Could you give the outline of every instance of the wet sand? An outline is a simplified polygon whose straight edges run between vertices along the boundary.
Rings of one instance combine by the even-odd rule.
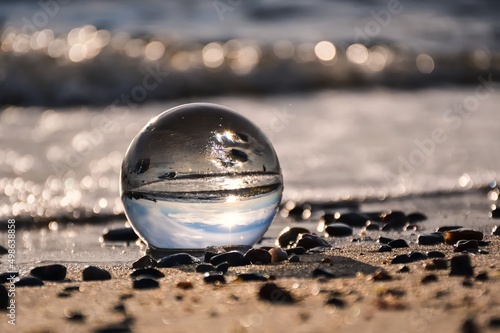
[[[414,198],[361,204],[361,210],[400,209],[408,213],[418,210],[430,217],[419,225],[424,230],[386,233],[368,231],[365,235],[359,236],[360,229],[356,229],[353,237],[338,239],[328,238],[334,247],[323,252],[302,254],[298,263],[286,262],[272,264],[231,267],[226,275],[226,284],[216,285],[204,283],[202,274],[195,272],[195,265],[159,269],[166,277],[159,279],[160,289],[138,290],[132,288],[131,264],[144,253],[136,244],[101,245],[98,239],[104,225],[60,227],[58,231],[42,230],[19,230],[17,268],[22,276],[27,275],[31,267],[60,262],[68,267],[66,282],[46,282],[44,287],[25,287],[16,289],[16,326],[7,325],[7,315],[1,315],[0,327],[2,332],[192,332],[197,330],[209,332],[421,332],[425,330],[449,332],[493,332],[500,328],[490,325],[490,321],[500,316],[500,250],[500,236],[491,236],[492,227],[500,222],[488,217],[489,201],[484,193],[475,192],[463,195],[428,198]],[[402,264],[389,264],[395,255],[418,251],[440,250],[449,259],[457,255],[451,245],[424,246],[416,244],[417,235],[444,225],[463,225],[485,232],[485,240],[492,242],[484,248],[489,254],[469,254],[475,275],[470,278],[449,276],[450,269],[430,271],[424,268],[431,259],[405,264],[410,270],[407,274],[399,272]],[[296,301],[292,304],[273,304],[258,297],[259,290],[265,282],[242,282],[236,280],[238,274],[246,272],[259,273],[276,278],[272,282],[290,291]],[[405,238],[411,246],[385,253],[376,252],[381,245],[373,241],[352,242],[352,238],[369,237],[376,240],[379,235]],[[315,214],[309,222],[295,222],[290,218],[279,217],[268,233],[263,245],[269,245],[279,230],[286,226],[305,226],[311,229],[318,223]],[[107,269],[113,277],[109,281],[82,282],[82,269],[90,264]],[[312,277],[312,271],[318,267],[336,273],[337,278]],[[372,274],[379,268],[386,270],[392,279],[385,281],[373,281]],[[326,304],[330,296],[344,301],[345,307]],[[466,330],[463,322],[472,317],[477,330]],[[69,292],[62,298],[60,294],[67,286],[79,286],[79,290]],[[422,283],[422,277],[435,274],[438,282]],[[192,283],[192,289],[181,289],[176,284],[188,281]],[[1,256],[0,273],[7,270],[6,256]],[[485,271],[490,279],[484,281],[476,280],[475,276]],[[114,225],[122,226],[124,221],[117,221]],[[81,313],[83,317],[80,321],[75,313]]]

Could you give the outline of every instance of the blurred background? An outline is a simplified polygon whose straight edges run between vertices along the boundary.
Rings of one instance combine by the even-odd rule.
[[[168,2],[149,0],[139,1],[24,0],[0,2],[0,218],[37,223],[55,220],[88,221],[107,220],[123,213],[118,191],[120,165],[127,146],[150,118],[173,106],[187,102],[204,101],[223,104],[239,112],[261,127],[275,145],[285,176],[284,201],[335,201],[349,199],[373,199],[438,192],[450,193],[485,186],[496,180],[500,170],[497,147],[499,141],[500,69],[500,2],[493,0],[470,1],[466,0],[446,1],[372,0],[341,1],[229,0]]]

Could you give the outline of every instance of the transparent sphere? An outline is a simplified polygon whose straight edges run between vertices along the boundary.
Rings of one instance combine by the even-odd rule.
[[[127,217],[134,229],[152,249],[202,249],[209,246],[251,246],[261,238],[271,224],[281,200],[283,186],[280,165],[273,147],[261,130],[246,119],[228,108],[215,104],[195,103],[182,105],[166,111],[151,120],[132,141],[124,158],[121,173],[121,196]]]

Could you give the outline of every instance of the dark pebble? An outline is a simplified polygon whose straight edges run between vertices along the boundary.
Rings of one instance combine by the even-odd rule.
[[[435,269],[439,270],[443,270],[448,269],[448,260],[440,258],[437,258],[432,260],[432,264],[434,265]]]
[[[216,266],[216,271],[217,271],[223,274],[227,273],[228,270],[230,266],[229,265],[227,262],[224,262]]]
[[[407,217],[408,222],[413,223],[421,222],[427,220],[427,216],[425,214],[418,212],[415,212],[408,214]]]
[[[144,269],[140,269],[136,270],[129,275],[134,278],[141,276],[156,278],[161,278],[165,277],[164,273],[154,268],[142,268]]]
[[[271,255],[271,261],[272,263],[276,263],[286,261],[288,260],[288,255],[286,251],[279,247],[275,247],[271,249],[270,248],[269,252]]]
[[[405,265],[406,266],[402,266],[398,271],[400,273],[408,273],[410,272],[410,268],[409,267]]]
[[[391,238],[381,236],[378,238],[378,242],[381,244],[388,244],[392,241],[394,240]]]
[[[418,244],[421,245],[437,245],[445,242],[441,233],[433,233],[431,234],[423,234],[418,237]]]
[[[290,292],[274,283],[268,282],[263,285],[260,289],[258,295],[259,299],[268,301],[275,304],[281,303],[284,304],[291,304],[295,302],[294,298]]]
[[[197,263],[200,261],[198,259],[186,253],[177,253],[164,257],[158,261],[157,266],[157,267],[164,268],[174,267],[182,265],[188,265],[192,264]]]
[[[489,254],[489,251],[483,249],[479,249],[477,252],[477,253],[482,254]]]
[[[286,251],[289,256],[293,254],[298,255],[302,255],[306,253],[306,249],[302,247],[296,247],[288,249]]]
[[[411,263],[412,261],[412,259],[406,254],[400,254],[402,255],[398,255],[391,260],[391,264],[402,264]]]
[[[483,238],[483,233],[479,231],[477,231],[470,229],[464,228],[459,229],[446,231],[443,234],[444,239],[447,244],[452,245],[456,243],[460,240],[482,240]]]
[[[382,225],[379,223],[371,221],[369,221],[366,223],[366,227],[365,225],[364,230],[369,231],[379,231],[381,229]]]
[[[19,273],[17,272],[6,272],[0,274],[0,284],[3,284],[7,282],[12,281],[17,277],[19,276]]]
[[[389,211],[381,214],[382,221],[384,225],[382,228],[383,231],[389,230],[402,229],[408,221],[407,217],[405,213],[401,211]]]
[[[492,328],[499,329],[500,327],[500,317],[492,317],[489,322],[488,325],[488,326]]]
[[[204,273],[212,271],[215,271],[216,269],[213,265],[209,264],[208,264],[203,263],[196,266],[196,272],[200,273]]]
[[[431,258],[445,258],[446,256],[443,252],[439,251],[428,251],[427,254],[428,257]]]
[[[312,274],[313,278],[321,277],[328,278],[335,278],[336,276],[334,273],[328,270],[321,268],[317,268],[313,270]]]
[[[409,247],[408,243],[403,239],[395,239],[387,244],[393,248],[404,248]]]
[[[362,213],[350,212],[344,213],[324,214],[323,218],[327,226],[333,223],[343,223],[348,225],[352,227],[364,227],[369,219],[368,216]]]
[[[240,253],[236,251],[232,251],[220,254],[219,254],[215,256],[210,259],[210,263],[215,266],[216,266],[224,262],[228,263],[229,266],[245,266],[251,264],[250,260],[246,258]]]
[[[292,263],[295,263],[300,262],[300,257],[298,255],[294,254],[292,254],[291,256],[290,254],[288,261]]]
[[[477,240],[459,240],[454,246],[454,252],[465,252],[463,251],[472,252],[477,252],[479,248]]]
[[[459,255],[452,258],[451,257],[450,265],[451,267],[450,276],[472,276],[474,275],[474,271],[472,266],[471,263],[469,255],[465,254],[463,255]]]
[[[261,274],[257,273],[242,273],[237,276],[237,281],[264,281],[264,282],[268,280],[266,277]]]
[[[107,270],[103,269],[93,266],[88,266],[88,267],[84,269],[82,273],[83,281],[96,281],[109,280],[111,279],[111,275]]]
[[[490,217],[496,219],[500,218],[500,208],[497,206],[495,206],[491,211],[490,213]]]
[[[132,264],[132,268],[135,269],[139,269],[143,268],[152,267],[156,266],[156,260],[154,260],[151,256],[147,255],[144,256],[140,258]]]
[[[489,276],[488,276],[487,272],[482,272],[478,274],[477,274],[475,279],[478,281],[485,281],[489,280]]]
[[[392,247],[387,244],[382,244],[378,250],[378,252],[390,252],[392,251]]]
[[[308,250],[319,247],[328,248],[332,247],[331,246],[327,241],[320,237],[316,235],[312,234],[303,234],[301,238],[297,241],[296,246],[298,246],[302,247],[307,250]]]
[[[344,223],[334,223],[328,226],[327,226],[325,230],[329,237],[347,237],[352,235],[353,233],[353,228],[348,225]]]
[[[428,258],[426,254],[422,253],[423,252],[414,251],[409,254],[409,256],[412,261],[416,261],[425,260]]]
[[[494,226],[492,230],[492,235],[500,236],[500,227],[498,226]]]
[[[332,296],[331,297],[330,296],[326,302],[327,305],[332,305],[339,308],[343,308],[346,306],[346,302],[343,300],[339,298]]]
[[[101,237],[102,241],[111,242],[132,242],[137,240],[138,238],[137,234],[136,234],[132,228],[117,228],[115,229],[105,229]]]
[[[206,272],[204,278],[205,283],[210,284],[224,284],[226,283],[225,278],[222,274],[223,273],[215,272]]]
[[[189,281],[181,281],[177,283],[176,286],[178,288],[185,290],[193,289],[194,287],[193,283]]]
[[[133,288],[136,289],[155,289],[160,287],[159,282],[153,278],[149,277],[141,277],[133,281]]]
[[[208,251],[205,251],[204,256],[204,262],[209,263],[212,257],[213,257],[219,254],[221,254],[215,251],[206,250]]]
[[[463,228],[463,226],[442,226],[437,229],[437,232],[443,233],[447,231],[455,230]]]
[[[68,286],[63,289],[64,292],[69,292],[80,291],[80,287],[77,285],[71,285],[73,286]]]
[[[15,287],[25,287],[38,286],[42,286],[44,285],[43,281],[35,277],[29,276],[25,276],[27,277],[22,277],[15,283]]]
[[[9,306],[10,300],[7,289],[4,285],[0,285],[0,310],[4,310]]]
[[[61,281],[65,279],[67,271],[67,269],[65,266],[58,264],[52,264],[54,265],[41,266],[34,268],[30,271],[30,275],[38,278],[44,281]]]
[[[8,250],[4,247],[0,245],[0,256],[3,255],[8,254]]]
[[[253,264],[266,264],[271,263],[271,255],[268,251],[261,249],[250,249],[245,253],[244,257],[248,260]]]
[[[462,281],[462,286],[467,287],[471,287],[473,286],[473,282],[469,279],[468,280],[467,278]]]
[[[124,323],[119,323],[109,324],[105,326],[98,328],[93,331],[93,333],[132,333],[132,331],[128,322],[122,322]]]
[[[71,297],[71,294],[66,292],[60,292],[55,295],[59,298],[66,298]]]
[[[436,275],[433,274],[427,275],[422,278],[421,281],[422,284],[426,284],[439,281],[438,280],[438,277]]]
[[[479,333],[480,331],[475,322],[473,318],[468,318],[463,322],[460,333]]]
[[[280,233],[277,240],[279,245],[280,246],[284,248],[288,247],[294,244],[297,240],[300,234],[305,234],[305,233],[309,234],[311,232],[307,229],[298,227],[288,227],[284,229],[280,232]]]

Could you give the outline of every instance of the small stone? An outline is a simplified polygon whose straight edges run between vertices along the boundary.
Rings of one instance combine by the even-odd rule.
[[[7,289],[4,285],[0,285],[0,310],[5,310],[9,306],[10,300]]]
[[[14,281],[15,278],[19,276],[19,273],[17,272],[6,272],[0,274],[0,284],[3,284],[9,281]]]
[[[389,211],[381,214],[382,222],[385,223],[383,227],[382,228],[383,231],[401,229],[404,227],[408,220],[406,215],[404,212],[400,211]]]
[[[324,214],[323,218],[325,225],[330,225],[334,223],[343,223],[349,226],[354,227],[361,227],[365,226],[369,219],[367,215],[360,213],[355,212],[351,212],[341,213],[337,212],[333,214],[327,213]]]
[[[3,255],[8,254],[8,250],[4,247],[0,245],[0,256]]]
[[[395,239],[387,244],[393,248],[404,248],[409,247],[408,243],[403,239]]]
[[[415,261],[425,260],[429,257],[423,253],[418,251],[414,251],[409,254],[410,259],[414,262]]]
[[[454,252],[465,252],[463,251],[472,252],[477,252],[479,248],[477,240],[459,240],[454,246]]]
[[[372,280],[375,281],[387,281],[392,279],[392,276],[386,270],[382,269],[377,269],[373,275],[371,277]]]
[[[364,228],[365,231],[380,231],[380,230],[382,226],[381,224],[373,221],[368,221],[366,224],[366,226]]]
[[[144,269],[140,269],[136,270],[129,275],[134,278],[141,276],[156,278],[161,278],[165,277],[164,273],[154,268],[142,268]]]
[[[219,254],[224,253],[226,251],[218,253],[220,252],[210,250],[206,250],[204,254],[204,262],[209,263],[212,257],[213,257]]]
[[[160,287],[159,283],[156,279],[149,277],[141,277],[133,281],[133,288],[136,289],[155,289]]]
[[[444,241],[442,234],[438,233],[433,233],[431,234],[423,234],[418,237],[418,241],[417,241],[419,245],[428,245],[426,246],[437,245],[443,243]]]
[[[472,266],[471,263],[469,255],[465,254],[463,255],[459,255],[452,258],[451,257],[450,265],[451,267],[450,276],[472,276],[474,275],[474,271]]]
[[[271,263],[272,257],[269,251],[268,251],[261,249],[250,249],[245,253],[244,257],[249,260],[252,264],[267,264]]]
[[[400,273],[408,273],[410,272],[410,268],[407,266],[405,265],[401,267],[398,271]]]
[[[193,283],[189,281],[181,281],[176,284],[176,287],[184,290],[193,289],[194,287]]]
[[[306,253],[306,249],[302,247],[296,247],[288,249],[286,251],[289,256],[294,254],[295,255],[302,255]]]
[[[413,223],[421,222],[427,220],[427,216],[425,214],[418,212],[415,212],[408,214],[407,217],[408,222]]]
[[[300,257],[298,255],[294,254],[293,254],[290,256],[289,257],[288,261],[291,263],[295,263],[300,262]]]
[[[462,286],[467,287],[471,287],[473,286],[473,282],[469,279],[467,278],[462,281]]]
[[[423,284],[427,284],[432,282],[436,282],[438,281],[438,277],[437,276],[433,274],[430,274],[425,276],[421,279],[421,283]]]
[[[461,329],[461,333],[479,333],[479,329],[476,324],[473,318],[467,318],[463,323]]]
[[[189,265],[201,262],[196,258],[186,253],[177,253],[162,258],[158,262],[156,266],[160,268],[168,268],[175,267],[183,265]]]
[[[492,233],[491,234],[496,236],[500,236],[500,227],[498,226],[494,226],[492,230]]]
[[[275,244],[281,247],[286,248],[294,244],[297,240],[300,234],[305,234],[305,233],[309,234],[311,232],[307,229],[298,227],[287,227],[281,231],[277,239],[277,244]]]
[[[68,286],[63,289],[64,292],[70,292],[81,291],[80,288],[80,286],[76,285],[71,285],[73,286]]]
[[[393,242],[393,239],[386,237],[380,236],[378,239],[378,243],[383,244],[389,244],[392,240]]]
[[[69,310],[65,310],[64,313],[67,320],[77,322],[84,322],[86,317],[85,316],[82,312],[78,311]]]
[[[445,258],[446,256],[443,252],[439,251],[428,251],[427,254],[428,257],[431,258]]]
[[[328,226],[327,226],[325,230],[329,237],[345,237],[352,236],[353,232],[353,228],[348,225],[343,223],[334,223]]]
[[[302,234],[299,240],[297,241],[296,246],[298,246],[302,247],[307,250],[309,250],[315,248],[331,248],[331,246],[327,241],[320,237],[316,235],[312,234]]]
[[[134,269],[138,269],[150,267],[155,267],[156,265],[156,260],[154,260],[151,256],[147,255],[144,256],[140,258],[132,264],[132,268]]]
[[[271,261],[272,263],[276,263],[289,260],[288,259],[288,255],[282,248],[276,247],[271,249],[270,248],[269,252],[271,256]]]
[[[66,298],[71,297],[71,294],[66,292],[60,292],[55,295],[59,298]]]
[[[112,279],[110,274],[107,270],[103,269],[93,266],[89,266],[83,270],[82,275],[83,281],[97,281],[108,280]]]
[[[219,254],[215,256],[210,259],[210,263],[215,266],[216,266],[224,262],[225,262],[230,266],[234,267],[235,266],[244,266],[249,265],[251,264],[250,260],[244,257],[240,252],[235,251],[231,251],[225,253]]]
[[[328,270],[321,268],[317,268],[313,270],[312,274],[313,278],[321,277],[328,278],[333,278],[337,277],[334,273]]]
[[[443,233],[447,231],[455,230],[463,228],[463,226],[441,226],[443,227],[439,227],[436,231],[440,233]]]
[[[448,260],[446,260],[441,258],[437,258],[432,260],[432,264],[433,264],[436,270],[443,270],[448,269]]]
[[[475,279],[478,281],[485,281],[489,280],[489,276],[488,276],[487,272],[479,272],[481,273],[477,274]]]
[[[378,250],[378,252],[390,252],[392,251],[392,247],[387,244],[382,244]]]
[[[229,265],[227,262],[224,262],[216,266],[216,271],[217,271],[223,274],[227,273],[228,270],[230,266]]]
[[[243,282],[252,281],[264,281],[264,282],[268,280],[266,277],[261,274],[255,273],[243,273],[238,275],[236,281],[245,281]]]
[[[42,286],[44,285],[43,281],[35,277],[31,276],[25,276],[27,277],[22,277],[16,282],[14,284],[16,288],[19,287],[27,287],[38,286]]]
[[[463,228],[459,229],[446,231],[443,234],[444,239],[447,244],[452,245],[456,243],[460,240],[482,240],[483,238],[483,234],[484,233],[470,229]]]
[[[137,240],[138,238],[137,234],[135,232],[132,228],[117,228],[115,229],[105,229],[102,234],[100,240],[102,242],[133,242]]]
[[[494,207],[491,211],[489,215],[492,218],[496,219],[500,218],[500,208],[498,206],[494,206]]]
[[[274,304],[290,304],[295,303],[295,299],[290,292],[274,283],[270,282],[266,282],[260,289],[258,295],[259,299],[268,301]]]
[[[200,273],[204,273],[212,271],[215,271],[216,269],[213,265],[209,264],[208,264],[203,263],[196,266],[196,272]]]
[[[219,272],[206,272],[204,278],[205,283],[210,284],[225,284],[226,282],[224,276]]]
[[[327,305],[332,305],[339,308],[343,308],[346,306],[346,302],[343,300],[339,298],[332,296],[331,297],[330,296],[326,302]]]
[[[495,329],[499,329],[500,327],[500,317],[491,317],[488,326]]]
[[[406,254],[401,254],[403,255],[398,255],[391,260],[391,264],[402,264],[411,263],[412,261],[412,259]]]
[[[67,270],[65,266],[58,264],[52,264],[54,265],[41,266],[34,268],[30,271],[30,275],[38,278],[44,281],[61,281],[65,279]]]

